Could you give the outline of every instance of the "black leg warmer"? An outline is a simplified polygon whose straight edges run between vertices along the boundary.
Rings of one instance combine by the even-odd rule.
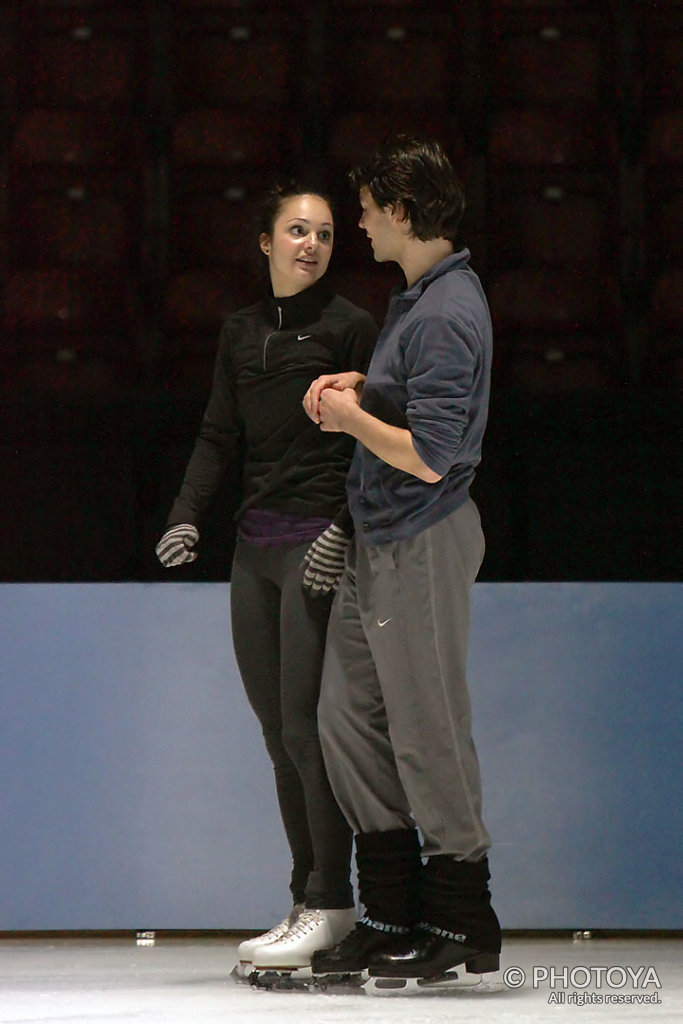
[[[440,855],[429,858],[423,870],[420,898],[420,919],[431,928],[442,930],[445,937],[465,936],[459,940],[469,947],[492,953],[500,953],[501,943],[500,925],[492,907],[488,883],[490,877],[487,857],[477,862],[459,861],[450,856]]]
[[[398,829],[389,831],[357,834],[356,839],[356,856],[360,899],[365,908],[365,920],[396,927],[401,929],[413,927],[417,919],[419,907],[419,882],[422,869],[421,851],[417,829]]]

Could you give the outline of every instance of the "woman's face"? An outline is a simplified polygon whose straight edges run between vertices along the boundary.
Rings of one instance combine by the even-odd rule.
[[[333,245],[333,217],[327,202],[319,196],[308,194],[289,197],[283,202],[273,226],[272,235],[262,234],[260,240],[260,248],[268,257],[271,282],[275,296],[282,297],[294,295],[312,285],[324,275],[328,267]]]

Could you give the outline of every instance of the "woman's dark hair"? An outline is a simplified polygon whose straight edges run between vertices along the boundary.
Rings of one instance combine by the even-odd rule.
[[[259,237],[263,234],[272,235],[275,222],[285,202],[290,198],[301,195],[314,195],[326,202],[334,216],[334,210],[332,200],[325,190],[311,183],[291,179],[285,182],[276,182],[268,191],[263,198],[259,211],[258,228]]]
[[[403,206],[411,225],[413,236],[423,241],[440,238],[454,241],[465,209],[465,199],[463,187],[449,159],[440,143],[436,140],[401,134],[386,141],[362,164],[350,172],[349,179],[356,190],[366,186],[379,208]]]

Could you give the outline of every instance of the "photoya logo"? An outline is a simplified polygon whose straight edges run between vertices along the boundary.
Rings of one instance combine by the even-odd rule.
[[[564,1003],[577,1005],[611,1003],[640,1004],[661,1002],[659,991],[662,986],[655,967],[642,965],[637,967],[623,966],[578,965],[573,967],[565,966],[532,966],[530,975],[523,968],[515,966],[506,969],[502,977],[507,987],[517,989],[529,981],[534,989],[545,988],[550,989],[549,1003]],[[596,991],[587,992],[589,988]],[[622,991],[628,988],[630,992]]]
[[[652,986],[660,990],[662,988],[655,966],[640,966],[636,968],[628,966],[591,966],[579,965],[572,967],[566,966],[561,967],[551,966],[532,966],[531,981],[533,988],[546,987],[553,989],[560,988],[585,989],[591,986],[598,988],[623,989],[630,983],[630,988],[646,988]],[[521,988],[528,980],[527,971],[520,967],[514,966],[506,969],[504,973],[504,982],[508,988]]]
[[[630,988],[645,988],[649,986],[661,989],[661,983],[654,966],[632,968],[628,966],[586,966],[580,965],[570,968],[566,966],[561,968],[551,967],[533,967],[532,982],[534,989],[546,982],[552,990],[557,987],[579,989],[584,989],[590,986],[597,988],[623,989],[630,983]]]

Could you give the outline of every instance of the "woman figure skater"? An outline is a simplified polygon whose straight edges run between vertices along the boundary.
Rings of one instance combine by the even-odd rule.
[[[234,650],[248,699],[259,720],[274,769],[277,798],[292,857],[291,912],[269,932],[240,944],[237,978],[258,969],[290,970],[309,966],[314,951],[333,946],[356,924],[350,873],[352,834],[331,793],[317,731],[317,709],[327,624],[333,592],[341,575],[351,522],[345,503],[345,480],[354,445],[345,433],[324,433],[307,417],[301,402],[311,381],[322,374],[366,371],[378,332],[371,316],[334,292],[324,280],[333,247],[334,219],[326,196],[293,185],[273,188],[263,203],[259,244],[268,262],[270,286],[259,302],[229,316],[222,327],[211,393],[191,458],[156,552],[165,567],[196,559],[200,520],[233,459],[243,458],[241,505],[237,513],[238,533],[231,577],[231,619]]]

